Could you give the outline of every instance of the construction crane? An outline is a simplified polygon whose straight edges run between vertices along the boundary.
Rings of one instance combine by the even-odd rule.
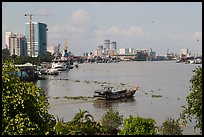
[[[47,16],[49,15],[44,15],[30,14],[24,14],[25,16],[29,16],[30,18],[30,55],[32,58],[32,53],[33,51],[35,57],[35,48],[32,47],[32,42],[33,44],[32,37],[32,16]]]
[[[68,39],[66,37],[64,44],[64,50],[67,50],[68,52]]]

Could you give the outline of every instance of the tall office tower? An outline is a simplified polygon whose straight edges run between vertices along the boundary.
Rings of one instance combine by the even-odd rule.
[[[18,33],[6,32],[6,48],[8,48],[10,55],[18,55],[16,56],[25,55],[23,56],[27,55],[27,46],[26,39],[25,35],[19,34]]]
[[[30,22],[28,23],[26,23],[26,34],[28,49],[28,55],[34,57],[38,57],[36,56],[41,55],[47,52],[47,25],[43,23],[32,22],[31,34],[32,38],[32,44],[30,41]]]
[[[113,50],[113,54],[116,55],[117,53],[117,46],[116,41],[112,41],[111,44],[111,48],[109,48]]]
[[[27,54],[27,40],[25,35],[19,34],[18,34],[20,49],[20,55],[26,56]]]
[[[104,48],[108,50],[109,48],[110,50],[110,40],[104,40]]]
[[[116,41],[112,41],[114,42],[111,42],[111,47],[110,48],[114,50],[117,50],[117,46]]]
[[[9,44],[10,46],[9,39],[9,38],[12,32],[6,32],[5,35],[5,40],[6,48],[9,49],[10,49]]]
[[[20,48],[18,44],[18,40],[19,41],[17,37],[17,33],[11,33],[11,35],[9,37],[9,44],[10,42],[9,47],[10,47],[9,50],[10,51],[10,55],[19,55],[20,53]]]
[[[103,50],[103,45],[99,45],[98,48],[99,50]]]

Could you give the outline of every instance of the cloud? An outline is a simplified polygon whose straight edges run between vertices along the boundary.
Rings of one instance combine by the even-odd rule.
[[[167,34],[167,38],[170,40],[177,41],[179,41],[183,43],[186,42],[191,42],[196,40],[194,39],[202,41],[202,32],[196,32],[193,34]]]
[[[86,49],[90,50],[96,47],[96,40],[94,31],[96,28],[96,26],[94,22],[86,11],[80,9],[75,11],[73,11],[69,16],[68,14],[68,18],[64,19],[64,21],[61,21],[61,24],[56,24],[50,27],[48,31],[50,45],[55,45],[57,44],[56,41],[60,43],[64,43],[64,39],[67,38],[68,38],[71,43],[70,50],[74,52],[78,52],[83,49],[85,51]],[[90,45],[91,42],[91,47]]]
[[[67,24],[62,26],[63,25],[57,24],[53,26],[52,26],[50,30],[49,31],[49,32],[56,33],[75,33],[84,32],[84,29],[80,27],[75,26]]]
[[[179,40],[189,40],[190,38],[190,36],[186,36],[182,34],[167,34],[168,39],[176,41]]]
[[[202,32],[195,32],[194,37],[198,40],[202,40]]]
[[[73,12],[70,19],[71,19],[71,21],[76,23],[77,22],[78,23],[90,21],[90,17],[88,13],[85,11],[80,9],[78,10]]]
[[[135,26],[131,26],[127,28],[121,28],[114,26],[110,27],[109,29],[105,30],[97,30],[95,31],[96,35],[98,41],[102,41],[107,38],[111,38],[124,39],[124,40],[126,39],[133,40],[138,39],[142,39],[149,36],[149,33],[144,31],[141,27]]]
[[[60,35],[68,34],[69,36],[78,34],[83,33],[87,33],[93,30],[94,29],[94,25],[92,21],[91,23],[91,19],[87,12],[83,10],[79,9],[79,10],[72,12],[71,16],[69,16],[67,20],[61,22],[65,22],[62,24],[56,24],[50,27],[49,32],[51,34],[51,38],[54,34],[54,33],[58,33]]]

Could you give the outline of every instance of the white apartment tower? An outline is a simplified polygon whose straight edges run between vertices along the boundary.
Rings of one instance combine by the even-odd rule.
[[[9,51],[10,55],[16,55],[18,56],[23,55],[27,55],[27,48],[26,39],[25,35],[19,34],[18,33],[6,32],[5,39],[6,47]]]
[[[9,49],[10,49],[10,47],[9,44],[10,46],[9,39],[9,38],[12,32],[6,32],[5,36],[5,40],[6,48]]]

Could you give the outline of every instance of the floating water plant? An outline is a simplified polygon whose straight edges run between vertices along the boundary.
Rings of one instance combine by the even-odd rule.
[[[160,95],[152,95],[152,97],[163,97]]]

